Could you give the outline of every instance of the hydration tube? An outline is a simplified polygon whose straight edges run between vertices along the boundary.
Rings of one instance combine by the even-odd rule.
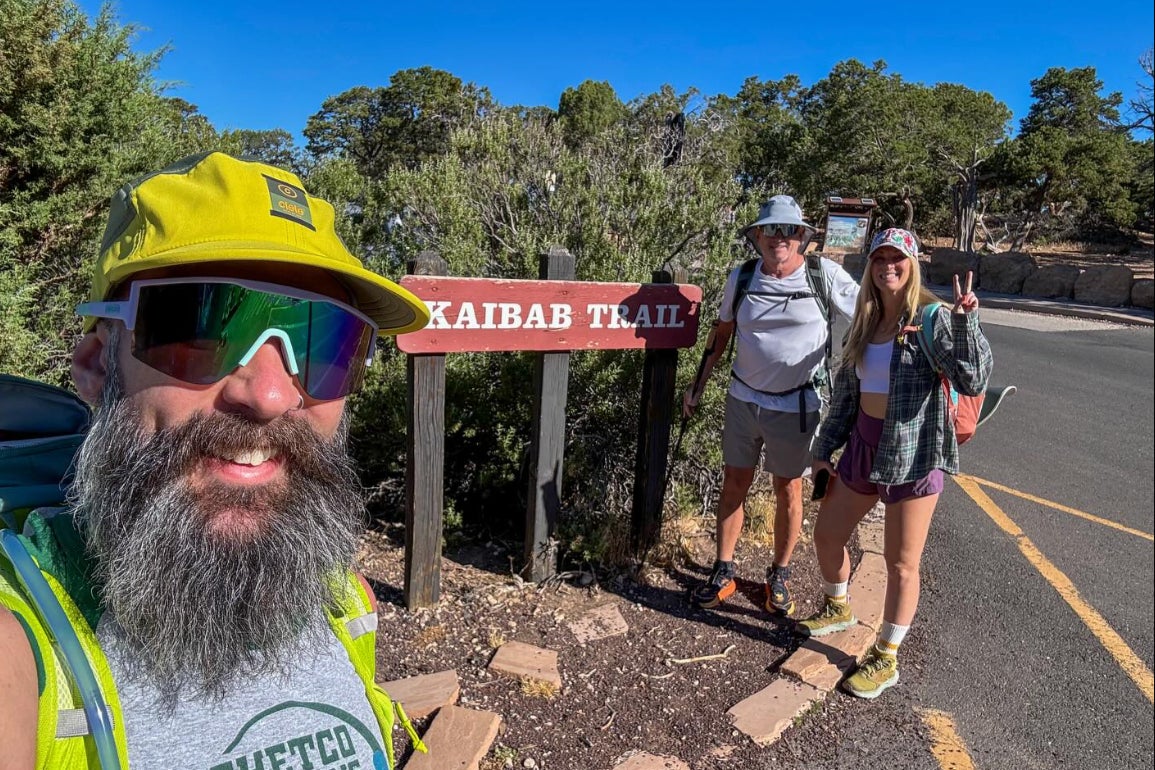
[[[101,693],[95,676],[74,629],[48,583],[16,534],[7,528],[0,528],[0,549],[12,563],[17,577],[32,599],[32,605],[58,644],[66,665],[78,687],[90,733],[94,741],[100,766],[105,770],[119,770],[121,765],[114,738],[110,712]]]

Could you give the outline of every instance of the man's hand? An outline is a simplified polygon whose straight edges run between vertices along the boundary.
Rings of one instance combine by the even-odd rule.
[[[692,416],[698,404],[701,395],[701,391],[696,381],[689,386],[683,396],[683,417],[688,419]]]
[[[969,313],[974,312],[978,309],[979,303],[977,296],[972,292],[973,275],[973,271],[968,271],[966,275],[965,292],[960,286],[960,282],[958,274],[953,275],[954,301],[953,312],[958,313]]]

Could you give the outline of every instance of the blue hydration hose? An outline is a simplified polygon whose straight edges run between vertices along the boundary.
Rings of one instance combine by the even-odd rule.
[[[95,676],[74,629],[48,583],[16,534],[8,528],[0,528],[0,549],[13,565],[17,577],[32,599],[32,605],[56,641],[80,693],[90,733],[94,741],[100,766],[105,770],[119,770],[121,765],[114,738],[110,712],[101,692]]]

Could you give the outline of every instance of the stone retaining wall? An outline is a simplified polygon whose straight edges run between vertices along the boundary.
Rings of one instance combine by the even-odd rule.
[[[951,249],[937,248],[931,252],[930,259],[921,261],[924,278],[933,285],[951,285],[954,274],[963,275],[969,270],[974,273],[973,288],[997,293],[1054,299],[1069,299],[1079,303],[1105,307],[1130,306],[1155,310],[1155,280],[1148,278],[1135,278],[1131,268],[1119,265],[1105,265],[1082,268],[1076,265],[1058,264],[1040,267],[1033,256],[1027,253],[971,254]],[[842,262],[845,269],[857,278],[861,278],[866,260],[866,254],[843,255]]]

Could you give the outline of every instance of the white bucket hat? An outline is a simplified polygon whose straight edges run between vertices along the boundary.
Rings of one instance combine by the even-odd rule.
[[[815,228],[803,220],[803,212],[793,197],[786,195],[777,195],[772,197],[761,206],[757,220],[744,228],[741,232],[748,238],[752,229],[769,224],[788,224],[799,225],[807,229],[810,235],[815,234]]]

